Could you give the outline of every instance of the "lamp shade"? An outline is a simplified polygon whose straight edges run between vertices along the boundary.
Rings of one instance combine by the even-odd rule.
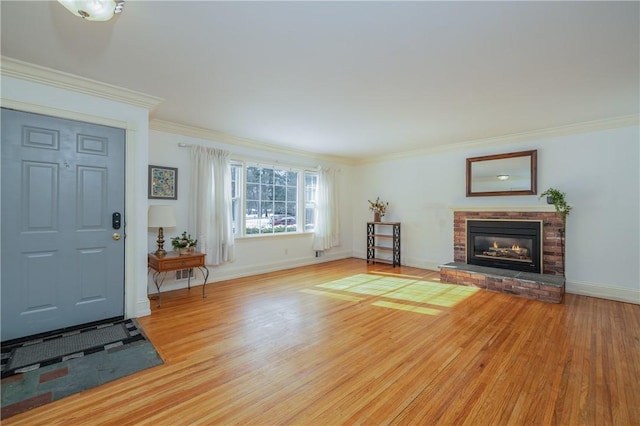
[[[148,214],[148,227],[156,227],[158,228],[163,227],[175,227],[176,225],[175,213],[173,207],[174,206],[162,205],[154,205],[149,207]]]
[[[111,19],[115,13],[121,13],[124,1],[108,0],[58,0],[65,8],[75,15],[90,21],[107,21]]]

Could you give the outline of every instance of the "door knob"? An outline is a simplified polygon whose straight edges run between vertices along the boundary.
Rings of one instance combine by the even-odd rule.
[[[121,236],[119,233],[114,233],[112,236],[113,239],[117,241],[118,240],[120,240]]]

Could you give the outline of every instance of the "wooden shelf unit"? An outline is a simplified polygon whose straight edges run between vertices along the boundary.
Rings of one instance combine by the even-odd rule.
[[[384,263],[393,265],[393,267],[401,265],[401,249],[400,251],[401,226],[401,222],[367,222],[367,263]]]

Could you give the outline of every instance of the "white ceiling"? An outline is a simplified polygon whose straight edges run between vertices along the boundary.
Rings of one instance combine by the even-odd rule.
[[[1,1],[2,55],[164,98],[150,117],[203,128],[278,146],[354,159],[422,149],[635,114],[639,114],[640,94],[640,2],[629,2],[283,2],[127,1],[123,13],[107,23],[91,23],[74,16],[56,2]]]

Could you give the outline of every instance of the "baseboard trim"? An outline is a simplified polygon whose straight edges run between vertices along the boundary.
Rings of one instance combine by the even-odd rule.
[[[444,263],[442,262],[434,262],[422,260],[411,258],[407,258],[405,263],[403,265],[438,272],[440,268],[438,267]]]
[[[636,304],[640,304],[640,289],[637,290],[620,287],[584,282],[574,281],[567,281],[565,291],[572,294],[594,297],[617,301]]]
[[[403,257],[401,255],[401,266],[406,266],[424,269],[437,272],[440,265],[447,262],[435,262],[420,260],[419,259]],[[364,260],[366,260],[366,253],[362,251],[354,251],[352,257]]]
[[[207,288],[214,283],[228,280],[290,269],[344,259],[352,257],[352,252],[348,250],[335,251],[329,250],[319,257],[306,257],[273,263],[266,263],[248,266],[235,266],[234,263],[226,264],[219,267],[213,266],[208,266],[210,273]],[[167,279],[161,288],[161,293],[181,289],[187,288],[187,284],[186,280],[176,281],[171,282]],[[203,285],[203,277],[197,271],[194,277],[191,281],[191,287]],[[148,291],[150,295],[156,294],[157,290],[151,279],[149,279],[148,286]]]
[[[351,257],[351,251],[343,251],[332,253],[329,251],[319,257],[308,257],[290,260],[281,262],[260,264],[249,267],[243,266],[234,268],[233,264],[225,265],[219,268],[214,268],[213,279],[209,282],[215,282],[267,273],[328,262],[347,258]]]
[[[219,267],[209,267],[211,273],[208,285],[216,282],[256,275],[339,260],[352,257],[366,260],[366,253],[359,251],[342,250],[334,252],[330,251],[319,257],[308,257],[273,263],[267,263],[255,265],[234,267],[233,263]],[[567,281],[565,289],[567,293],[636,304],[640,304],[640,290],[576,281]],[[402,265],[434,271],[438,271],[442,262],[433,262],[410,258],[403,260]],[[136,302],[136,317],[151,315],[150,303],[147,298]],[[187,283],[183,281],[177,282],[165,282],[162,288],[163,292],[187,288]],[[203,278],[197,275],[191,281],[192,286],[201,286]],[[156,288],[150,280],[149,294],[155,294]]]
[[[151,313],[150,302],[148,298],[144,298],[146,299],[141,299],[137,300],[135,306],[134,317],[137,318],[146,316],[151,315]]]

